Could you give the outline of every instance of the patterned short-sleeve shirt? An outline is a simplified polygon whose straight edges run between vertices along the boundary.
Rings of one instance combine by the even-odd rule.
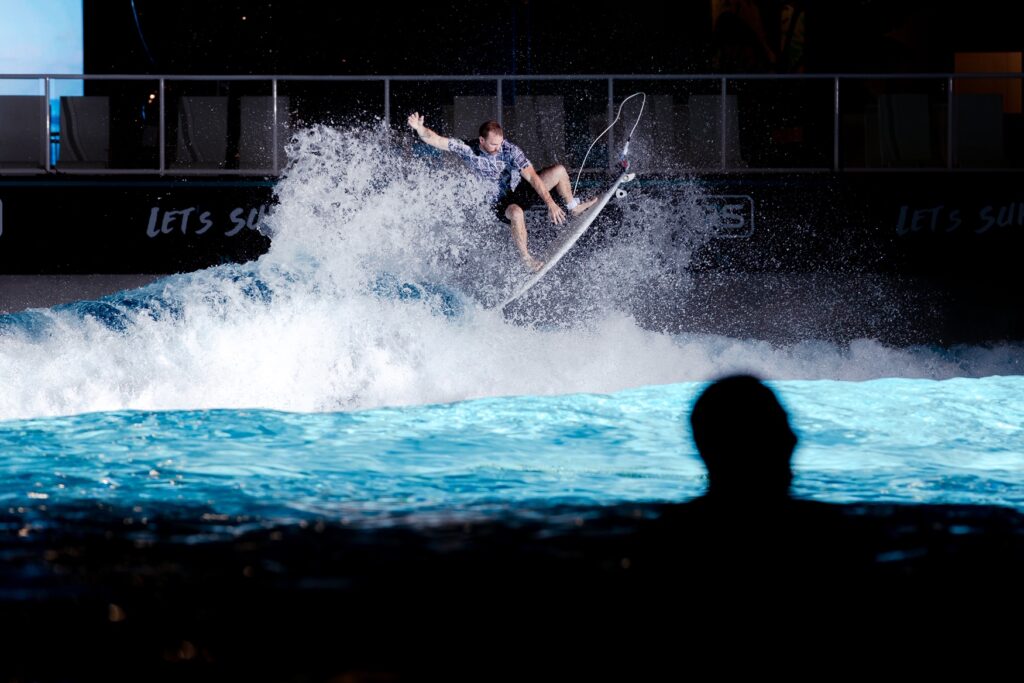
[[[515,189],[521,180],[521,171],[531,164],[521,149],[507,140],[503,140],[501,147],[495,154],[489,154],[480,148],[478,140],[465,142],[451,137],[448,143],[448,150],[460,156],[479,176],[493,184],[493,190],[488,193],[489,200],[494,204]]]

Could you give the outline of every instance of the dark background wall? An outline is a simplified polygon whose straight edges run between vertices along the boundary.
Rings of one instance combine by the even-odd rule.
[[[462,0],[414,5],[266,0],[260,1],[134,0],[104,0],[84,0],[86,67],[88,73],[237,73],[370,74],[417,73],[665,73],[796,70],[767,58],[753,36],[760,30],[773,50],[779,51],[782,38],[781,17],[787,3],[803,12],[806,31],[805,51],[798,68],[810,71],[951,71],[955,51],[1021,51],[1024,39],[1011,15],[1012,3],[926,2],[922,0],[746,0],[756,9],[761,28],[752,27],[749,18],[712,25],[712,1],[698,0],[670,3],[633,2],[543,3],[520,0],[473,2]],[[744,60],[723,59],[738,44]]]
[[[139,21],[150,55],[143,47],[129,1],[85,0],[86,68],[89,72],[252,73],[366,74],[371,73],[516,73],[691,70],[702,60],[710,12],[707,3],[686,3],[672,9],[670,22],[659,8],[655,16],[626,14],[628,6],[615,2],[590,2],[583,11],[578,5],[512,1],[477,3],[459,0],[443,3],[424,3],[409,7],[387,3],[251,2],[201,3],[136,0]]]

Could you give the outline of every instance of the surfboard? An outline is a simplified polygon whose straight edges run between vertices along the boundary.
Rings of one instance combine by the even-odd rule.
[[[499,304],[498,308],[502,309],[521,297],[546,275],[576,243],[592,224],[619,190],[619,186],[634,179],[635,173],[623,172],[610,185],[600,197],[598,201],[581,214],[570,221],[550,245],[542,258],[543,266],[518,285],[508,297]]]

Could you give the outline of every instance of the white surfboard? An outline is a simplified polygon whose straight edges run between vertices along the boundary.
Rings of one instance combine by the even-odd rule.
[[[550,271],[588,229],[619,189],[620,185],[631,180],[636,176],[632,173],[623,172],[617,178],[606,190],[598,201],[578,216],[574,217],[564,228],[548,248],[542,259],[544,264],[540,269],[533,273],[512,292],[498,307],[502,309],[525,294]]]

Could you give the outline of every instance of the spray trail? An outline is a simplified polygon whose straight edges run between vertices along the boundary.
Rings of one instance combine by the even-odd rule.
[[[297,411],[332,411],[445,402],[488,396],[614,391],[630,387],[699,380],[742,369],[773,379],[863,379],[886,376],[935,378],[1020,373],[1019,348],[895,349],[867,339],[841,345],[812,340],[781,346],[755,340],[685,333],[685,320],[672,329],[638,322],[637,307],[677,294],[687,286],[686,266],[694,248],[708,239],[695,189],[675,196],[673,206],[641,196],[623,206],[595,240],[535,288],[546,310],[544,323],[507,317],[482,305],[500,296],[521,271],[507,230],[481,202],[484,190],[463,168],[442,158],[421,158],[399,145],[385,127],[341,129],[318,127],[302,132],[290,145],[290,166],[276,189],[277,203],[263,228],[273,237],[269,251],[257,261],[169,277],[148,286],[96,300],[0,317],[0,419],[131,409],[267,408]],[[679,239],[678,221],[685,222],[687,239]]]

